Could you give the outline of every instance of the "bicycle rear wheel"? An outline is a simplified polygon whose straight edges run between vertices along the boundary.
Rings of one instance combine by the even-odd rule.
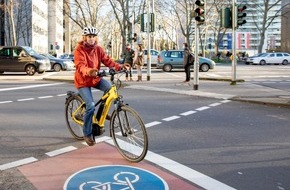
[[[83,129],[82,125],[80,125],[73,120],[72,115],[76,110],[83,102],[82,98],[80,96],[72,95],[73,96],[69,97],[65,105],[65,115],[67,126],[72,136],[78,140],[83,140]],[[75,118],[76,116],[78,120],[83,120],[84,116],[85,108],[85,104],[82,105],[84,105],[82,109],[79,109],[78,113],[76,113]]]
[[[111,134],[115,145],[117,149],[122,156],[129,161],[134,162],[138,162],[144,159],[147,153],[148,149],[148,139],[146,129],[144,124],[137,112],[127,105],[122,105],[119,110],[115,110],[112,114],[110,126]]]

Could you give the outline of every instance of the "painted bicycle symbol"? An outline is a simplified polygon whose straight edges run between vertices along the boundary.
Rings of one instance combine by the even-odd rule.
[[[79,188],[79,190],[85,190],[89,189],[98,190],[135,190],[133,183],[135,183],[140,180],[139,176],[134,173],[130,172],[120,172],[116,174],[113,177],[115,181],[113,182],[107,182],[103,183],[95,181],[89,181],[81,184]]]
[[[150,189],[159,190],[167,190],[169,189],[167,184],[162,178],[155,174],[147,170],[140,168],[130,166],[118,165],[105,165],[101,166],[97,166],[84,169],[75,173],[68,178],[63,186],[63,190],[116,190],[146,190]]]

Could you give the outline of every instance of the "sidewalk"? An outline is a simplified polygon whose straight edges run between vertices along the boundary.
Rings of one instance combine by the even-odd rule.
[[[286,107],[290,108],[290,92],[259,85],[254,84],[246,82],[241,79],[237,79],[237,83],[235,85],[231,85],[231,81],[229,79],[221,78],[207,77],[205,78],[199,77],[198,90],[193,90],[193,80],[189,83],[182,83],[180,79],[167,79],[163,77],[156,75],[152,75],[150,81],[146,81],[145,76],[142,82],[135,82],[137,81],[129,82],[124,82],[126,88],[139,89],[157,91],[164,91],[172,93],[182,94],[205,97],[223,99],[231,99],[229,100],[248,102],[269,105],[277,106]],[[73,76],[57,74],[42,78],[45,80],[62,81],[69,82],[73,82]]]

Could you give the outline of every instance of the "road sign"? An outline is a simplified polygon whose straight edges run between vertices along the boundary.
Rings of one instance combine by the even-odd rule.
[[[64,190],[69,190],[78,189],[82,190],[91,189],[101,190],[106,189],[114,190],[125,189],[132,190],[136,189],[141,190],[146,190],[150,189],[159,190],[169,190],[167,183],[161,178],[157,175],[149,171],[140,168],[122,165],[105,165],[103,166],[98,166],[84,169],[74,174],[67,179],[64,185]]]

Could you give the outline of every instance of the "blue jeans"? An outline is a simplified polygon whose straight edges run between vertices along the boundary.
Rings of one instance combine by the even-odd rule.
[[[84,136],[86,136],[90,137],[92,134],[92,118],[94,114],[95,109],[95,105],[94,100],[92,94],[91,87],[81,87],[83,88],[79,88],[78,91],[81,96],[85,102],[86,104],[86,109],[84,117],[84,123],[83,130]],[[112,85],[106,80],[102,78],[96,87],[92,87],[98,89],[104,92],[110,89]]]

